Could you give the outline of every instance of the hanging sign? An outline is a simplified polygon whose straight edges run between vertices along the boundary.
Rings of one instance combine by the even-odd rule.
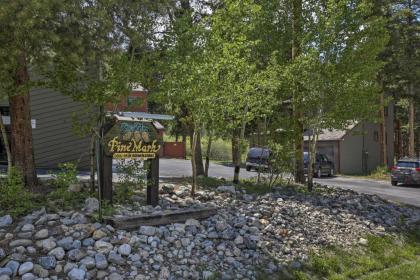
[[[134,120],[136,121],[116,121],[104,136],[103,141],[106,156],[111,156],[116,159],[151,159],[155,158],[161,147],[158,138],[158,132],[152,122]]]

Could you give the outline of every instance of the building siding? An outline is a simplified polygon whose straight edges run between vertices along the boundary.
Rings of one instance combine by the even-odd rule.
[[[341,172],[344,174],[362,174],[366,172],[369,173],[376,169],[379,164],[380,166],[380,145],[379,138],[380,128],[378,124],[365,122],[367,123],[359,124],[346,134],[340,144],[340,150],[341,160],[340,158]],[[364,171],[363,156],[363,149],[367,151],[366,164],[366,168]]]
[[[36,120],[36,128],[32,130],[33,136],[35,161],[37,168],[50,169],[55,169],[61,163],[78,161],[78,168],[86,171],[89,167],[89,151],[90,141],[89,137],[81,137],[76,135],[73,130],[73,114],[86,111],[86,106],[81,103],[75,102],[70,98],[50,89],[35,89],[31,91],[31,117]]]

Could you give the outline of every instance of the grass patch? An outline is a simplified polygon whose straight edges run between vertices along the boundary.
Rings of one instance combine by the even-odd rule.
[[[367,247],[357,247],[349,251],[345,251],[341,248],[335,247],[326,249],[317,255],[313,254],[310,259],[309,263],[305,265],[305,270],[294,272],[295,279],[330,279],[334,280],[349,279],[367,279],[371,280],[388,279],[419,279],[420,271],[420,230],[405,236],[393,237],[380,237],[371,235],[367,237],[368,243]]]
[[[390,177],[391,173],[388,167],[384,166],[379,166],[369,174],[367,175],[358,174],[346,175],[343,176],[357,177],[361,178],[377,180],[388,181],[390,180]]]

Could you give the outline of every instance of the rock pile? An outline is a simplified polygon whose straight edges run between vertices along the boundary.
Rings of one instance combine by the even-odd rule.
[[[392,204],[376,196],[364,195],[349,191],[328,189],[310,195],[287,189],[278,188],[272,193],[260,196],[251,195],[225,186],[215,191],[199,191],[195,200],[188,197],[189,187],[162,185],[162,204],[156,208],[138,206],[120,207],[118,215],[126,213],[152,213],[158,211],[188,207],[216,206],[220,209],[216,215],[201,221],[190,219],[185,222],[159,226],[142,226],[136,231],[117,230],[108,225],[90,222],[83,214],[75,211],[54,213],[48,213],[43,209],[36,211],[14,223],[10,216],[0,217],[0,280],[6,280],[17,276],[27,280],[40,278],[77,280],[82,279],[208,279],[215,276],[219,279],[256,279],[256,268],[261,267],[270,273],[282,269],[281,263],[290,263],[293,267],[300,268],[300,262],[306,259],[310,250],[316,250],[328,244],[337,244],[348,247],[366,240],[361,237],[369,233],[384,235],[400,229],[409,227],[420,221],[420,210]],[[86,211],[91,212],[98,205],[92,198],[86,202]]]

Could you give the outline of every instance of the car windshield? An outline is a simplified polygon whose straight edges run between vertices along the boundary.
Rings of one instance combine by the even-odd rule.
[[[419,168],[419,162],[407,161],[398,161],[397,164],[398,167],[409,168]]]
[[[269,156],[269,151],[268,149],[258,148],[251,148],[248,153],[248,157],[253,158],[268,158]]]

